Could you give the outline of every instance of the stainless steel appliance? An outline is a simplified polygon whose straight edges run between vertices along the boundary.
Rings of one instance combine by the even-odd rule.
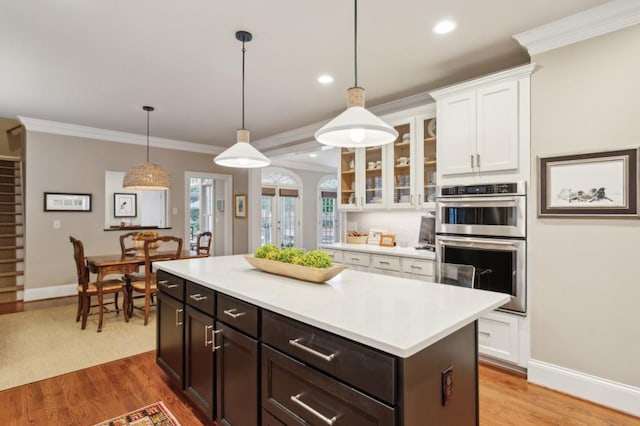
[[[511,295],[511,300],[499,309],[523,315],[526,315],[526,188],[524,182],[488,184],[457,186],[445,186],[441,188],[436,201],[436,256],[438,260],[437,269],[441,263],[472,264],[476,270],[474,288],[504,293]]]

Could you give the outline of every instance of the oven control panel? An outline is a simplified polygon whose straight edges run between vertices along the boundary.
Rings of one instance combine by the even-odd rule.
[[[524,182],[514,182],[512,183],[480,184],[472,185],[441,186],[440,190],[440,196],[462,196],[485,195],[524,195]]]

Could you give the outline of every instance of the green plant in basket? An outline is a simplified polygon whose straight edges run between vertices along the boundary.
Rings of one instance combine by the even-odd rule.
[[[262,258],[272,260],[276,260],[277,257],[280,250],[278,247],[272,244],[266,244],[254,250],[254,256],[257,258]]]

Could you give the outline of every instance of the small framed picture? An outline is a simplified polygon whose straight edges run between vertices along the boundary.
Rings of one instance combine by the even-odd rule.
[[[581,216],[604,217],[638,217],[638,184],[639,179],[638,164],[639,152],[638,148],[596,152],[538,158],[538,169],[540,180],[540,191],[539,216],[577,217]]]
[[[44,192],[44,211],[59,211],[82,212],[91,212],[92,208],[92,202],[91,204],[92,194],[64,193],[60,193]]]
[[[234,194],[234,212],[235,218],[247,218],[247,194]]]
[[[114,217],[137,217],[137,195],[134,193],[114,193]]]
[[[394,247],[395,245],[395,235],[393,234],[381,234],[380,237],[380,241],[379,245],[381,246],[388,247]]]

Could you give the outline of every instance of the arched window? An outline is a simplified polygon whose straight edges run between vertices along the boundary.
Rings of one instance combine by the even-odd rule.
[[[289,170],[272,167],[262,169],[261,226],[261,244],[272,244],[282,247],[290,247],[301,246],[301,200],[302,186],[300,178]]]
[[[329,175],[321,179],[318,186],[319,196],[319,238],[318,240],[320,244],[331,244],[339,241],[340,230],[339,213],[337,209],[337,179],[335,175]]]

